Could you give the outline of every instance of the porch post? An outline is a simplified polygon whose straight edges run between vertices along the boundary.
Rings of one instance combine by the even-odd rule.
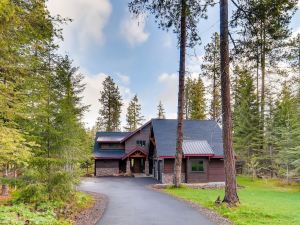
[[[126,174],[130,176],[131,176],[130,162],[130,158],[128,158],[126,164]]]
[[[146,158],[145,163],[145,173],[148,177],[149,173],[149,162],[148,158]]]

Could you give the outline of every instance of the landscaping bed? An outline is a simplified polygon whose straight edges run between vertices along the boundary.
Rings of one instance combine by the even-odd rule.
[[[107,200],[105,196],[99,194],[89,193],[89,194],[78,192],[73,196],[75,197],[66,202],[62,202],[56,201],[38,204],[26,204],[14,201],[13,199],[1,199],[0,204],[0,224],[19,225],[29,224],[32,225],[68,225],[72,224],[83,225],[87,224],[91,225],[96,223],[101,217],[107,204]]]

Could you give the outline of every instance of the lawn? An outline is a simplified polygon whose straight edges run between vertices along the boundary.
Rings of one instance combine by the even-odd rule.
[[[236,224],[243,225],[256,225],[261,224],[284,225],[300,225],[300,185],[285,185],[275,180],[266,180],[258,179],[254,181],[247,177],[238,177],[238,184],[245,187],[238,190],[238,193],[241,203],[238,207],[232,208],[228,208],[224,206],[216,206],[214,203],[218,196],[224,197],[224,190],[212,190],[194,189],[183,187],[179,189],[171,188],[166,189],[165,191],[170,194],[201,205],[205,207],[213,209],[223,216],[228,218]]]

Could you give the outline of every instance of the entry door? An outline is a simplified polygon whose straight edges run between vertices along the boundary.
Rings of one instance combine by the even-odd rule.
[[[133,160],[133,164],[132,169],[133,173],[142,173],[143,171],[142,165],[143,166],[142,162],[142,158],[134,158]]]

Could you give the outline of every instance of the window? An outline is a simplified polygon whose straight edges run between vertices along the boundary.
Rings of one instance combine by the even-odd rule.
[[[146,146],[146,141],[144,140],[137,140],[136,143],[137,145],[142,147]]]
[[[194,172],[204,172],[204,161],[202,160],[191,160],[191,171]]]

